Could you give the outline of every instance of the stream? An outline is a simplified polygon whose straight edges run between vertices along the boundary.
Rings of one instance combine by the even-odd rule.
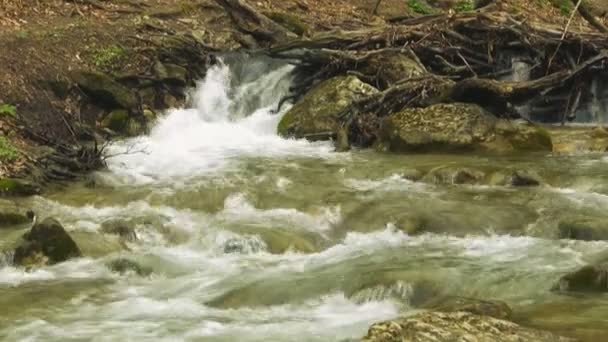
[[[281,97],[289,92],[291,67],[264,60],[252,60],[245,63],[213,66],[191,95],[191,108],[171,110],[160,119],[149,135],[118,142],[110,148],[109,169],[92,175],[92,179],[19,202],[22,206],[34,209],[40,217],[57,217],[81,247],[86,257],[29,271],[3,264],[0,269],[0,340],[9,341],[348,341],[362,337],[372,322],[418,313],[429,302],[453,296],[503,300],[513,308],[517,322],[596,342],[608,334],[608,295],[597,294],[568,296],[550,291],[561,275],[608,255],[608,242],[558,240],[558,223],[572,215],[608,219],[608,157],[602,154],[541,155],[394,155],[365,149],[335,154],[332,143],[282,139],[275,132],[282,113],[274,113]],[[404,176],[414,170],[425,173],[439,166],[468,167],[488,173],[514,169],[534,170],[545,181],[541,187],[523,188],[407,180]],[[102,223],[119,218],[134,227],[138,238],[121,244],[101,232]],[[113,272],[107,265],[118,258],[136,262],[145,272]],[[6,247],[30,226],[0,232],[0,247]],[[408,235],[404,227],[423,222],[423,233]]]

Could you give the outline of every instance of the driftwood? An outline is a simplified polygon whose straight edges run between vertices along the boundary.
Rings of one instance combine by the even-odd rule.
[[[290,100],[296,101],[318,83],[338,75],[354,75],[363,81],[379,88],[381,92],[362,99],[351,105],[336,117],[352,132],[357,132],[354,141],[364,145],[370,141],[378,119],[407,107],[427,106],[434,103],[456,101],[478,103],[498,116],[511,117],[515,106],[527,104],[547,113],[558,113],[554,120],[559,122],[574,115],[584,93],[588,93],[589,82],[598,68],[602,69],[608,56],[607,29],[595,19],[581,1],[573,0],[579,13],[600,32],[592,31],[577,32],[570,28],[571,17],[566,27],[529,23],[523,18],[504,12],[492,1],[477,1],[478,10],[464,13],[436,14],[412,18],[408,16],[392,18],[387,25],[351,31],[335,30],[321,33],[310,38],[294,38],[242,0],[216,0],[226,9],[242,31],[251,34],[259,41],[271,42],[269,48],[259,51],[271,57],[285,60],[295,65],[295,76],[290,95],[280,103]],[[366,64],[375,56],[388,53],[405,55],[417,63],[426,74],[394,83],[384,82],[379,72]],[[513,55],[528,66],[529,80],[514,81],[504,77],[513,72]],[[553,103],[538,101],[544,97],[557,98]]]

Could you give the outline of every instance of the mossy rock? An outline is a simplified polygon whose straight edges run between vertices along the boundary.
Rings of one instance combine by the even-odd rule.
[[[46,264],[54,264],[68,260],[75,257],[80,257],[82,254],[79,248],[71,237],[56,219],[48,218],[43,221],[33,226],[30,231],[24,234],[22,243],[14,250],[14,263],[21,266],[40,266]]]
[[[608,292],[608,264],[604,263],[605,264],[593,265],[587,265],[575,271],[564,276],[554,285],[553,290],[565,292],[571,291],[580,292]]]
[[[188,73],[186,69],[178,65],[168,63],[164,64],[159,62],[155,63],[153,68],[157,78],[162,82],[167,83],[171,85],[184,86],[188,83]]]
[[[30,220],[27,216],[24,210],[22,210],[16,205],[10,201],[0,200],[0,228],[18,225],[30,222]]]
[[[105,109],[132,109],[138,107],[138,101],[135,95],[131,90],[119,83],[109,76],[101,73],[95,72],[79,71],[81,72],[74,72],[71,76],[73,81],[91,98],[92,102]]]
[[[362,68],[362,72],[367,75],[376,75],[377,79],[381,82],[383,87],[387,87],[392,85],[399,81],[406,79],[418,77],[426,73],[418,63],[404,52],[400,51],[389,50],[381,53],[372,54],[369,58],[367,58],[365,66]]]
[[[423,179],[426,182],[437,184],[448,184],[452,185],[459,184],[478,184],[482,182],[486,174],[482,171],[464,167],[445,166],[441,166],[431,170]]]
[[[575,217],[569,218],[558,223],[559,238],[563,239],[567,239],[589,241],[595,241],[608,240],[608,219],[601,219],[585,217]]]
[[[278,132],[280,136],[301,138],[309,136],[324,135],[329,138],[332,133],[336,133],[338,129],[338,125],[336,116],[355,101],[365,96],[373,94],[379,91],[371,86],[362,82],[357,78],[353,76],[338,76],[322,82],[312,89],[289,110],[283,117],[278,126]]]
[[[279,12],[265,12],[264,14],[269,18],[278,24],[282,26],[288,30],[300,36],[308,35],[311,30],[308,25],[307,25],[295,16],[290,14]]]
[[[115,110],[106,115],[101,124],[103,128],[108,128],[116,132],[123,132],[126,130],[129,119],[129,114],[127,110]]]
[[[533,125],[525,124],[516,124],[502,119],[498,119],[478,105],[462,103],[452,103],[450,104],[438,104],[423,108],[409,108],[391,115],[383,120],[379,134],[380,142],[387,150],[395,152],[448,152],[481,151],[505,152],[520,151],[552,151],[552,145],[550,135],[545,131]]]
[[[12,178],[0,178],[0,196],[28,196],[38,194],[40,193],[40,187],[36,184],[25,180]]]

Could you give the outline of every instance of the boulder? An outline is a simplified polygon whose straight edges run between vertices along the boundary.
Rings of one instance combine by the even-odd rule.
[[[462,311],[456,312],[428,312],[409,317],[372,324],[367,335],[361,340],[368,342],[400,342],[404,341],[427,342],[463,341],[474,342],[498,341],[507,342],[543,342],[574,341],[571,339],[555,335],[549,332],[527,328],[511,322],[487,316],[481,316]]]
[[[27,217],[27,213],[12,202],[3,200],[0,200],[0,228],[22,224],[32,221]]]
[[[402,51],[392,50],[371,54],[366,60],[365,64],[362,69],[362,72],[367,75],[375,75],[383,88],[389,87],[397,82],[405,79],[418,77],[425,74],[425,70],[413,59],[408,55]]]
[[[123,219],[112,219],[104,221],[101,225],[101,231],[106,234],[116,235],[123,239],[127,241],[132,242],[137,240],[137,235],[133,224]]]
[[[566,239],[589,241],[608,240],[608,219],[602,219],[586,217],[575,217],[563,220],[558,224],[559,238]]]
[[[451,297],[446,299],[444,298],[437,300],[438,302],[426,304],[426,307],[435,311],[448,312],[468,312],[477,315],[489,316],[495,318],[508,320],[512,315],[512,310],[505,302],[494,300],[488,301],[462,297]]]
[[[481,171],[463,167],[443,166],[431,170],[428,174],[424,176],[423,180],[430,183],[441,184],[478,184],[483,180],[485,176],[484,172]]]
[[[80,71],[72,74],[73,81],[91,98],[94,103],[103,108],[108,109],[131,109],[138,107],[138,101],[135,95],[132,91],[116,81],[112,78],[104,74],[96,72]]]
[[[453,152],[482,150],[502,152],[517,151],[552,151],[551,136],[543,130],[535,126],[527,124],[518,124],[497,118],[478,105],[461,103],[451,104],[438,104],[423,108],[409,108],[389,116],[382,121],[379,133],[380,147],[395,152]]]
[[[379,92],[378,90],[371,86],[362,82],[357,78],[353,76],[338,76],[320,83],[311,90],[290,109],[283,117],[278,126],[278,132],[281,136],[299,138],[324,135],[328,138],[335,134],[338,130],[338,124],[335,117],[355,101],[365,96]]]
[[[575,271],[564,276],[554,285],[553,290],[565,292],[569,291],[586,292],[608,292],[608,263],[604,263],[602,264],[585,266]]]
[[[34,225],[28,233],[24,234],[22,243],[18,245],[14,252],[14,263],[21,266],[38,266],[46,264],[55,264],[76,257],[80,257],[82,253],[72,238],[58,221],[52,218],[48,218],[43,221]]]
[[[188,73],[186,69],[178,65],[173,64],[156,62],[153,67],[156,78],[162,82],[170,84],[170,85],[183,86],[187,85],[188,81]]]

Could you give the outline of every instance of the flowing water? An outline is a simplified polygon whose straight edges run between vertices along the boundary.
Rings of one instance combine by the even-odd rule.
[[[161,118],[149,135],[118,143],[110,150],[109,170],[97,173],[92,181],[23,201],[22,206],[33,207],[40,216],[57,216],[87,256],[27,272],[4,263],[0,271],[0,339],[4,341],[347,341],[364,335],[371,322],[419,312],[428,302],[454,296],[504,300],[513,307],[520,322],[595,341],[608,332],[608,296],[602,294],[567,296],[549,291],[560,276],[608,253],[608,243],[556,240],[558,221],[571,216],[608,218],[608,161],[602,154],[505,156],[389,155],[368,150],[334,154],[332,144],[280,139],[274,132],[281,115],[273,113],[290,84],[290,67],[254,59],[242,67],[214,66],[191,96],[192,109],[174,109]],[[410,181],[402,177],[413,169],[425,172],[441,165],[466,166],[489,172],[518,168],[538,171],[547,185],[524,189],[484,185],[457,185]],[[136,229],[138,240],[122,243],[100,231],[103,221],[123,218]],[[119,258],[132,260],[148,272],[113,273],[107,264]],[[27,227],[0,232],[0,247],[7,248]],[[402,228],[413,222],[424,222],[426,233],[409,236]]]

